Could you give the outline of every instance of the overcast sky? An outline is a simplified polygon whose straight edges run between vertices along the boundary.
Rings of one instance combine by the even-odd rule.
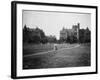
[[[73,27],[71,26],[73,25],[77,25],[75,24],[80,23],[80,28],[84,28],[88,27],[90,30],[91,28],[90,29],[91,25],[91,20],[90,22],[91,18],[91,14],[75,13],[65,12],[67,13],[61,12],[54,12],[38,11],[31,11],[23,10],[23,26],[26,24],[27,27],[34,28],[38,27],[44,31],[46,35],[55,35],[57,39],[59,39],[60,31],[63,27],[68,28],[68,29]]]

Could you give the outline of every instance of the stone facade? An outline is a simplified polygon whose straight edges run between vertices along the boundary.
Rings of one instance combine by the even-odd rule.
[[[63,28],[60,32],[60,39],[67,39],[69,35],[70,36],[74,36],[78,39],[79,39],[79,35],[80,25],[79,22],[77,25],[73,25],[72,28],[73,29],[67,29]]]

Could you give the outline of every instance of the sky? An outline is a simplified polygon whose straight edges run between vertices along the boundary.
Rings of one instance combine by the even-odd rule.
[[[80,27],[82,30],[82,28],[86,29],[88,27],[91,31],[91,14],[87,13],[79,13],[63,12],[54,12],[48,11],[50,12],[44,11],[35,11],[27,10],[23,10],[22,16],[23,20],[22,19],[23,23],[22,24],[24,28],[25,25],[30,28],[35,28],[37,27],[43,30],[47,36],[52,35],[56,36],[57,39],[59,39],[60,35],[60,29],[61,31],[63,27],[69,29],[73,28],[72,27],[72,25],[77,25],[77,23],[80,23]]]

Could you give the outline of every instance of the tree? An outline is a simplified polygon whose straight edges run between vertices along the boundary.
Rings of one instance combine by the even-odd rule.
[[[86,43],[91,41],[91,34],[89,28],[88,30],[88,26],[85,31],[85,32],[84,36],[85,35],[84,39]]]
[[[86,29],[80,29],[79,33],[80,31],[79,36],[79,42],[82,43],[86,43],[91,41],[91,33],[89,29],[88,30],[88,26]]]
[[[85,34],[85,29],[80,29],[79,34],[79,42],[81,43],[85,43],[84,36],[85,38],[84,32]]]
[[[36,28],[29,28],[25,25],[23,29],[23,42],[30,43],[42,43],[43,41],[43,43],[47,42],[45,34],[43,31],[44,30],[39,29],[38,27]]]
[[[40,43],[40,37],[38,36],[31,36],[31,37],[28,42],[31,43]]]
[[[28,41],[30,37],[29,27],[28,29],[26,25],[25,25],[23,29],[23,42],[28,42]]]
[[[51,43],[56,43],[57,41],[56,37],[51,35],[49,36],[47,36],[47,41]]]
[[[48,42],[47,38],[45,37],[46,38],[42,38],[40,42],[44,44]]]

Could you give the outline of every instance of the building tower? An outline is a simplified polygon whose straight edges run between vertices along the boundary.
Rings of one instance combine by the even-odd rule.
[[[77,37],[79,43],[79,33],[80,27],[80,23],[78,23],[77,26],[78,26],[77,31]]]
[[[77,25],[73,25],[73,33],[74,35],[77,39],[79,42],[79,35],[80,23],[77,23]]]
[[[66,40],[68,36],[67,31],[67,29],[63,28],[60,32],[60,39],[62,39]]]

